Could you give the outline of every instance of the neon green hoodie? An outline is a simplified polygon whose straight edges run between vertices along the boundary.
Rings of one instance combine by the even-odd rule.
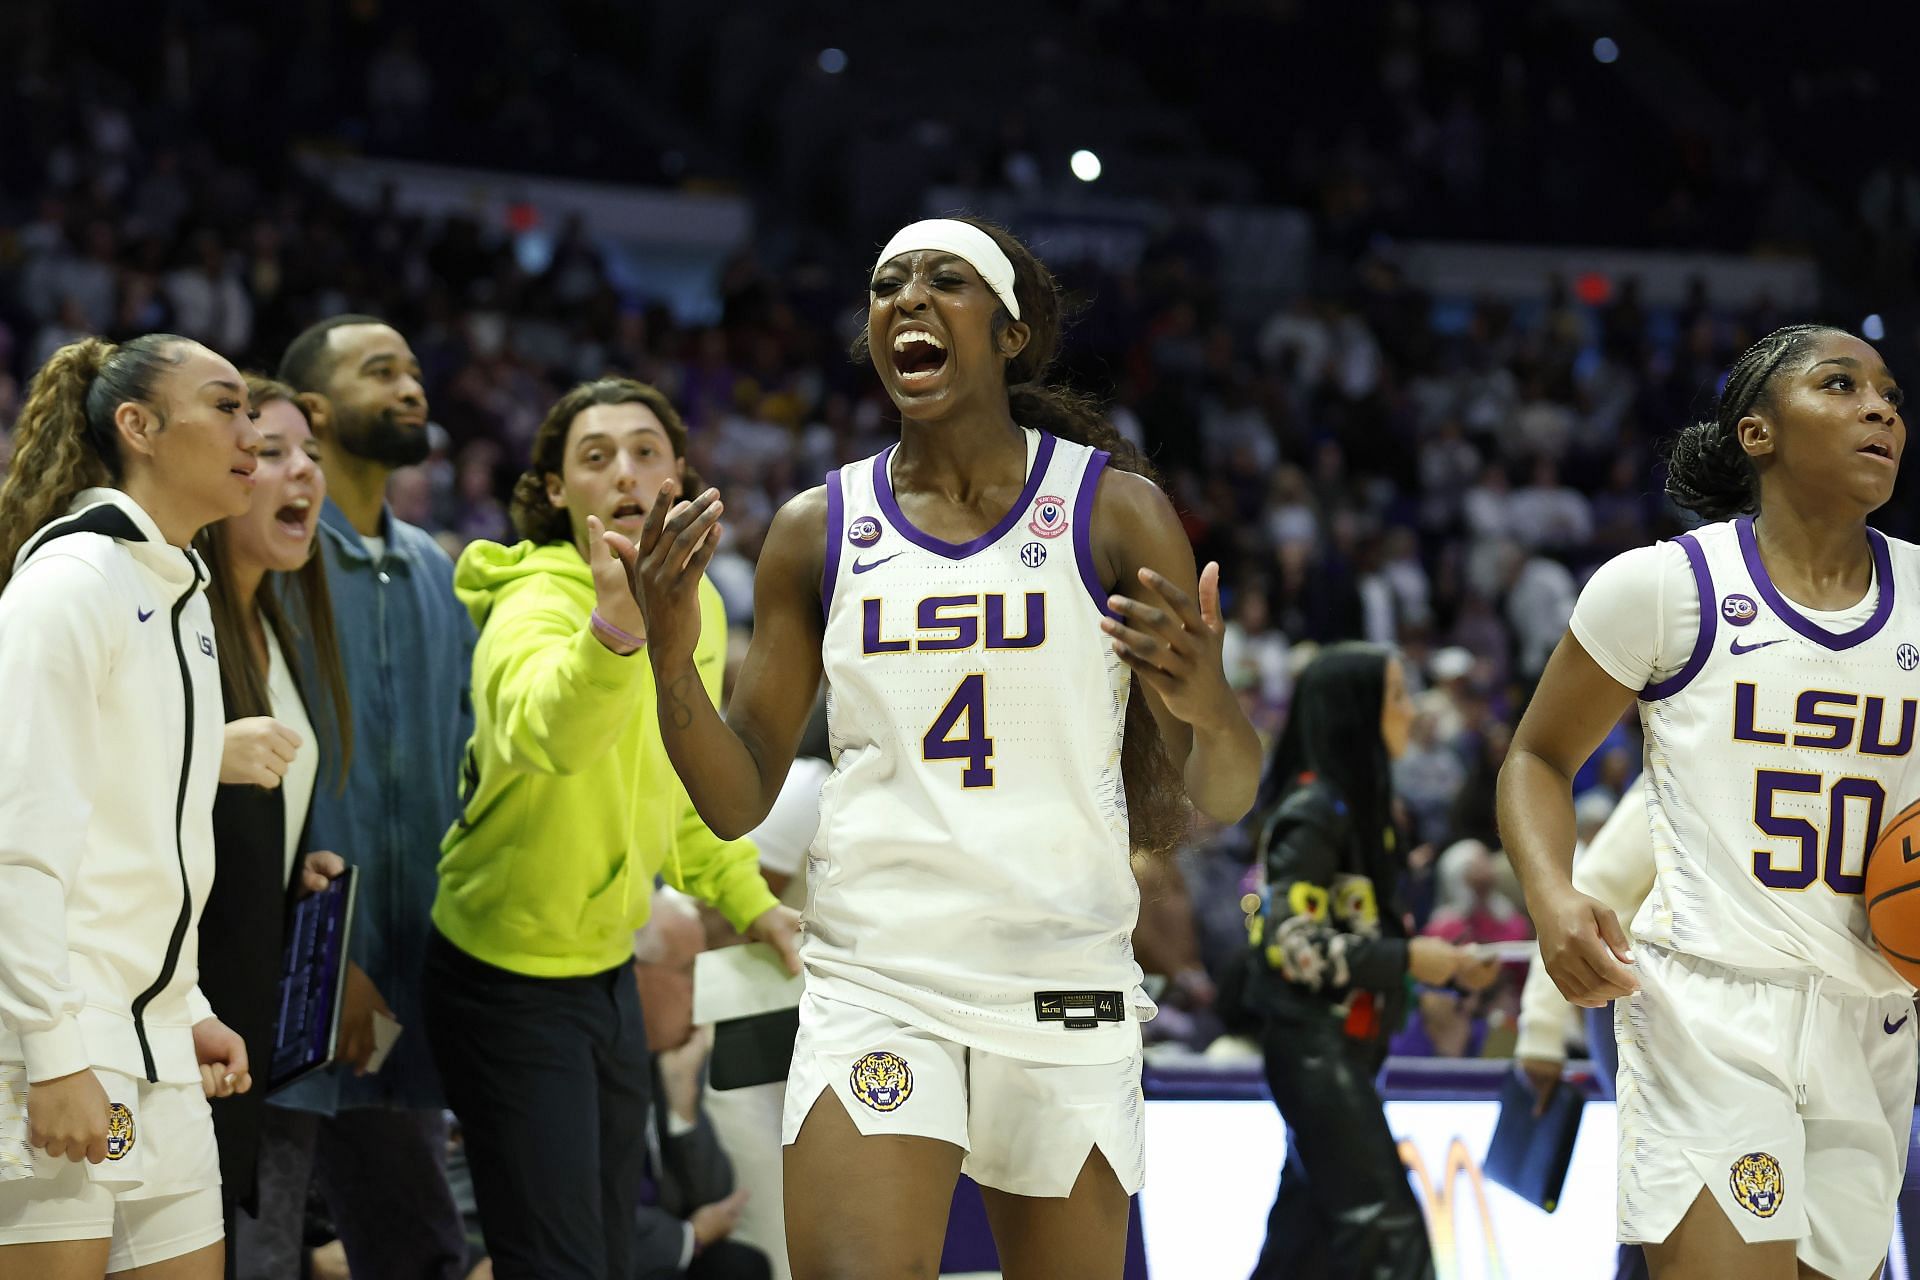
[[[660,739],[653,673],[644,653],[618,657],[592,636],[587,624],[595,599],[590,569],[571,543],[523,543],[509,547],[481,540],[468,546],[456,565],[455,588],[480,630],[471,673],[475,731],[466,756],[462,816],[444,837],[432,920],[441,933],[468,954],[497,967],[531,976],[560,977],[602,973],[631,959],[633,931],[649,918],[654,875],[714,905],[739,929],[777,902],[758,871],[756,848],[749,841],[722,842],[705,827],[680,784]],[[709,694],[718,702],[726,647],[726,621],[717,589],[701,581],[702,629],[695,663]]]

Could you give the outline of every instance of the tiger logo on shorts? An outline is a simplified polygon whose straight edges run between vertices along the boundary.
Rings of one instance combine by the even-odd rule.
[[[119,1161],[130,1153],[135,1144],[134,1118],[130,1110],[124,1103],[110,1103],[107,1133],[107,1160]]]
[[[1731,1165],[1730,1186],[1734,1198],[1741,1206],[1760,1218],[1770,1218],[1776,1213],[1784,1198],[1784,1177],[1780,1162],[1773,1156],[1763,1151],[1742,1155]]]
[[[912,1073],[905,1059],[891,1052],[878,1051],[865,1054],[854,1063],[850,1075],[850,1087],[855,1096],[871,1108],[880,1112],[893,1112],[911,1096],[913,1085]]]

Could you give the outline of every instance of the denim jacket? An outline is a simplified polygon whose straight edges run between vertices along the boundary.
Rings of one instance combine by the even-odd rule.
[[[462,756],[473,725],[469,689],[474,627],[452,590],[453,562],[426,532],[381,511],[385,553],[377,562],[338,505],[325,502],[319,532],[353,720],[353,752],[345,793],[324,782],[315,788],[310,815],[310,848],[338,852],[360,877],[351,936],[351,956],[367,973],[405,1030],[380,1073],[360,1078],[341,1068],[310,1077],[273,1098],[278,1105],[324,1112],[366,1106],[429,1108],[444,1105],[428,1048],[420,1002],[420,975],[436,889],[440,840],[460,813],[458,790]],[[310,707],[323,750],[319,777],[327,780],[338,741],[322,698]],[[302,625],[299,660],[306,688],[316,688],[310,630]]]

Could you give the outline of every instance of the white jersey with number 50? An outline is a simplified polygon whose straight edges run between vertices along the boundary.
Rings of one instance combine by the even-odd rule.
[[[1873,582],[1857,605],[1829,612],[1802,608],[1778,591],[1761,559],[1752,520],[1745,518],[1704,527],[1666,543],[1626,553],[1601,567],[1583,593],[1570,627],[1583,648],[1615,679],[1640,692],[1656,885],[1632,926],[1635,939],[1747,971],[1817,973],[1860,995],[1889,995],[1909,990],[1869,938],[1863,893],[1866,858],[1883,824],[1920,796],[1920,758],[1915,752],[1920,690],[1920,547],[1871,532]]]
[[[1018,501],[994,529],[966,544],[951,544],[913,527],[893,497],[888,469],[893,449],[829,475],[823,649],[834,772],[823,786],[819,832],[809,855],[804,957],[812,990],[916,1024],[976,1048],[1042,1061],[1090,1063],[1123,1059],[1138,1047],[1137,1020],[1152,1013],[1130,945],[1139,899],[1131,868],[1120,750],[1131,674],[1099,627],[1106,594],[1093,563],[1089,522],[1106,453],[1029,429],[1027,483]]]

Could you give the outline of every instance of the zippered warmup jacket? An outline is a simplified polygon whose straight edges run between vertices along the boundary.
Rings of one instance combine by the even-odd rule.
[[[190,1028],[213,1012],[198,989],[197,923],[214,874],[212,811],[224,742],[224,719],[211,614],[203,591],[209,572],[194,552],[168,544],[149,515],[121,490],[88,489],[23,547],[0,601],[0,691],[4,691],[4,722],[0,722],[0,1061],[24,1062],[29,1082],[52,1080],[93,1066],[160,1083],[200,1081]]]

